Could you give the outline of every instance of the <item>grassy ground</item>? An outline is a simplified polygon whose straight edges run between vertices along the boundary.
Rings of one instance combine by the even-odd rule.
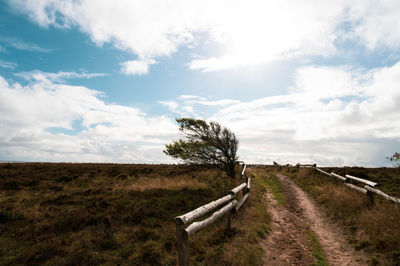
[[[279,205],[284,205],[285,203],[285,198],[283,194],[283,190],[282,185],[279,179],[275,174],[271,174],[271,175],[258,178],[257,181],[263,186],[271,191],[274,197],[277,201]]]
[[[216,169],[167,165],[71,164],[26,163],[22,164],[0,164],[0,265],[28,264],[33,265],[119,264],[140,265],[146,264],[159,265],[176,265],[177,256],[174,217],[189,211],[224,195],[238,183],[226,177],[225,173]],[[225,232],[223,220],[194,235],[190,240],[190,247],[192,263],[202,265],[239,265],[248,264],[257,265],[261,251],[256,244],[268,231],[268,217],[261,193],[263,188],[255,183],[252,188],[251,196],[233,220],[233,230]]]
[[[400,208],[394,204],[376,196],[374,205],[370,203],[367,196],[344,186],[341,181],[320,174],[313,169],[301,168],[299,172],[296,168],[283,168],[282,173],[291,177],[299,186],[310,194],[325,209],[327,214],[337,223],[341,224],[345,231],[347,239],[356,249],[363,250],[370,259],[371,264],[375,265],[379,264],[384,265],[400,265]],[[359,168],[328,168],[324,169],[329,172],[333,171],[342,175],[348,174],[378,182],[380,185],[379,189],[391,195],[399,197],[400,193],[400,174],[399,169],[381,168],[377,169]]]
[[[308,235],[312,249],[313,255],[315,259],[315,265],[318,266],[327,266],[328,264],[328,262],[324,254],[317,237],[313,231],[309,230],[309,235]]]

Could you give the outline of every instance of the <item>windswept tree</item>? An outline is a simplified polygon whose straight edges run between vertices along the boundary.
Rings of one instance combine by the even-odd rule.
[[[235,166],[238,159],[237,155],[238,141],[234,133],[216,122],[207,122],[203,120],[198,120],[190,118],[181,118],[176,120],[180,127],[179,130],[184,133],[184,138],[165,145],[164,153],[174,158],[179,159],[186,163],[193,164],[214,164],[219,165],[226,171],[227,175],[233,178],[235,177]]]
[[[388,157],[386,157],[388,160],[392,162],[394,166],[400,168],[400,153],[396,152],[392,155],[394,156]]]

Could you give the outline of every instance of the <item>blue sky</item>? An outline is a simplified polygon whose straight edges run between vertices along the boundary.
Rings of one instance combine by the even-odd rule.
[[[159,163],[173,161],[162,153],[163,145],[180,136],[173,118],[185,116],[217,121],[233,130],[239,137],[241,159],[253,163],[270,163],[274,160],[284,163],[313,162],[323,165],[351,165],[374,166],[390,165],[385,158],[400,150],[400,124],[399,119],[400,83],[400,4],[396,1],[331,1],[327,3],[315,0],[301,1],[236,1],[232,2],[214,1],[101,1],[8,0],[0,3],[0,160]]]

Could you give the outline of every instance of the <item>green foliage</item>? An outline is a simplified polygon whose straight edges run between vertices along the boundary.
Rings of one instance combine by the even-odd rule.
[[[309,236],[311,243],[313,251],[313,254],[315,258],[315,265],[318,266],[325,266],[329,265],[327,260],[324,255],[323,251],[321,247],[317,237],[314,232],[313,233],[310,229],[309,234]]]
[[[388,157],[387,158],[388,160],[392,162],[395,167],[399,167],[400,169],[400,153],[396,152],[392,155],[394,156]]]
[[[175,141],[170,144],[167,144],[164,153],[176,159],[179,159],[188,164],[212,164],[221,165],[230,177],[234,178],[235,174],[235,164],[238,159],[237,155],[238,141],[236,138],[235,134],[226,128],[222,128],[220,124],[216,122],[207,122],[203,120],[198,120],[190,118],[181,118],[176,120],[180,126],[180,131],[184,133],[185,138]]]
[[[275,175],[270,175],[270,176],[258,179],[257,179],[259,183],[271,191],[277,201],[279,205],[284,205],[285,203],[285,197],[283,193],[283,188],[281,182],[277,176]]]

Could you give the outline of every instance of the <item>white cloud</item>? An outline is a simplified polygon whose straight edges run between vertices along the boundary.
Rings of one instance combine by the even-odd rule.
[[[176,99],[180,102],[172,102],[170,103],[174,103],[174,111],[175,109],[176,111],[178,106],[183,104],[190,105],[195,105],[214,106],[226,106],[234,104],[240,102],[239,100],[228,99],[218,100],[213,101],[201,96],[195,95],[181,95]]]
[[[350,39],[353,35],[369,48],[372,49],[385,47],[398,49],[400,46],[400,22],[398,18],[400,17],[400,2],[395,0],[381,1],[369,1],[357,0],[348,13],[349,19],[350,20],[355,22],[351,32],[349,33]]]
[[[218,57],[214,57],[203,59],[197,59],[193,60],[186,65],[193,70],[201,70],[204,72],[209,72],[221,70],[233,69],[241,66],[252,65],[263,62],[265,60],[259,60],[262,58],[257,58],[245,54],[241,55],[235,54],[228,54],[230,55],[225,55]],[[266,58],[265,62],[271,61],[277,57],[269,56],[271,57]]]
[[[176,100],[172,101],[159,101],[159,103],[168,108],[172,112],[182,117],[188,117],[195,116],[201,119],[210,114],[211,113],[215,112],[215,108],[219,108],[228,106],[236,104],[241,102],[238,100],[229,99],[215,100],[210,100],[205,97],[200,96],[196,95],[180,95]],[[213,108],[212,112],[202,112],[207,108]]]
[[[226,106],[230,105],[241,102],[238,100],[226,99],[222,99],[224,100],[210,101],[205,100],[195,101],[189,101],[195,104],[210,106]]]
[[[233,100],[210,100],[205,97],[193,95],[183,95],[174,100],[159,102],[177,114],[217,121],[230,128],[237,134],[240,141],[240,155],[243,160],[254,163],[270,163],[274,160],[284,163],[315,162],[321,165],[360,165],[369,166],[385,164],[385,157],[400,149],[400,110],[398,106],[400,95],[398,88],[400,73],[400,62],[392,66],[374,69],[369,71],[344,67],[307,66],[297,70],[294,79],[294,84],[285,95],[266,97],[245,102]],[[107,104],[102,101],[100,92],[81,86],[73,86],[56,83],[44,78],[30,81],[26,87],[17,83],[9,84],[4,78],[0,78],[0,153],[1,159],[18,158],[25,160],[73,161],[156,162],[168,162],[169,158],[162,154],[163,144],[177,138],[178,130],[172,118],[147,115],[137,108],[113,104]],[[339,91],[335,84],[339,84]]]
[[[159,101],[160,104],[166,106],[170,111],[175,112],[178,107],[179,107],[179,104],[177,102],[173,101]]]
[[[83,72],[79,73],[75,72],[71,72],[59,71],[58,73],[54,73],[44,72],[38,70],[34,70],[34,71],[15,73],[14,75],[22,78],[28,80],[35,81],[33,80],[40,81],[46,81],[48,80],[54,82],[63,82],[67,79],[78,79],[82,78],[87,79],[98,77],[106,76],[108,74],[100,73],[91,73]]]
[[[194,95],[181,95],[177,98],[180,100],[195,100],[193,99],[200,100],[205,100],[206,98],[200,96]]]
[[[150,65],[156,64],[156,61],[152,59],[148,59],[146,60],[136,60],[128,61],[121,63],[122,69],[121,67],[121,72],[127,75],[139,75],[148,74]]]
[[[321,165],[367,165],[372,166],[386,164],[385,157],[400,149],[400,107],[400,91],[397,86],[400,82],[400,62],[392,66],[369,70],[353,69],[347,66],[334,67],[318,66],[307,66],[297,69],[294,76],[294,85],[288,89],[288,94],[261,98],[245,102],[227,100],[211,101],[206,99],[198,100],[198,96],[184,97],[177,97],[172,111],[185,114],[184,108],[192,107],[192,115],[210,120],[217,121],[230,128],[237,134],[240,141],[240,157],[248,162],[261,163],[270,163],[274,160],[284,163],[315,162]],[[228,106],[218,105],[226,101]],[[213,108],[217,107],[217,113]]]
[[[0,35],[0,42],[8,46],[10,46],[14,48],[19,50],[23,50],[37,52],[42,52],[47,53],[52,51],[52,49],[49,49],[41,47],[36,44],[24,41],[18,38],[5,36]]]
[[[188,63],[189,68],[205,71],[212,71],[236,68],[243,66],[268,63],[273,60],[309,56],[330,56],[336,53],[336,44],[348,40],[356,41],[370,49],[385,47],[396,49],[400,48],[400,4],[397,0],[379,1],[348,1],[342,0],[326,2],[317,0],[297,1],[292,0],[278,1],[243,0],[231,2],[206,0],[202,1],[188,0],[184,1],[178,0],[165,2],[156,0],[142,1],[93,1],[87,0],[77,1],[67,0],[63,1],[47,0],[38,1],[28,0],[9,0],[10,5],[16,10],[25,13],[34,21],[42,26],[71,27],[76,26],[83,32],[89,35],[92,41],[99,45],[110,42],[119,49],[130,51],[140,59],[123,63],[122,72],[129,74],[146,74],[150,64],[148,60],[173,54],[182,46],[191,47],[208,43],[218,44],[221,52],[217,54],[207,52],[207,56],[202,55]]]
[[[357,95],[361,92],[359,87],[361,80],[364,76],[361,72],[350,68],[351,67],[336,67],[306,66],[308,67],[303,67],[297,70],[295,74],[295,87],[292,88],[293,92],[298,92],[307,94],[310,97],[314,97],[326,99],[334,97],[341,97],[353,95]],[[335,81],[330,83],[326,81]]]
[[[6,68],[8,69],[12,69],[12,70],[16,68],[18,65],[17,63],[6,61],[0,59],[0,67]]]
[[[0,155],[2,159],[14,159],[44,161],[92,161],[115,162],[150,162],[169,161],[162,153],[163,144],[168,143],[178,132],[177,127],[172,120],[163,116],[149,116],[137,108],[105,103],[99,98],[103,93],[80,86],[74,86],[54,83],[50,80],[39,79],[24,86],[17,83],[9,84],[4,78],[0,77],[0,147],[1,145]],[[52,133],[55,128],[58,133]]]

